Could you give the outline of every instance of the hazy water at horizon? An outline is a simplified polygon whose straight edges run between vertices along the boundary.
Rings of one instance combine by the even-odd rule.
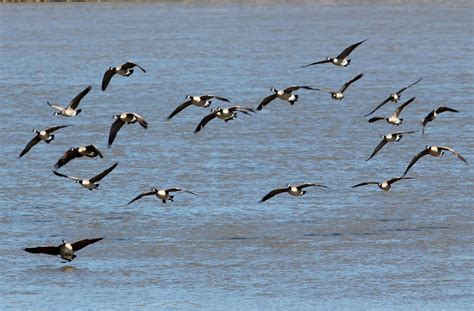
[[[4,181],[0,191],[0,255],[1,259],[0,306],[4,309],[61,309],[66,301],[78,309],[148,309],[255,310],[470,309],[473,303],[473,148],[473,7],[471,1],[454,4],[371,4],[359,3],[342,5],[292,4],[98,4],[0,5],[0,86],[2,111],[0,173]],[[344,101],[333,101],[328,94],[302,90],[294,107],[278,99],[253,116],[239,115],[237,119],[226,123],[214,119],[197,135],[192,132],[207,110],[191,106],[167,122],[166,116],[189,95],[212,93],[229,98],[233,104],[256,107],[273,86],[278,89],[293,85],[337,88],[361,71],[365,76],[348,88]],[[89,178],[118,161],[118,168],[101,181],[100,191],[90,192],[71,181],[52,175],[52,166],[67,148],[92,143],[104,152],[104,159],[76,159],[60,169],[61,173]],[[416,95],[417,100],[403,111],[404,125],[395,128],[384,123],[369,124],[363,116],[388,95],[423,76],[421,83],[403,93],[402,101]],[[431,144],[451,146],[469,160],[469,167],[448,153],[442,158],[423,157],[410,171],[415,180],[397,182],[389,193],[370,186],[351,189],[352,184],[370,180],[379,181],[401,175],[413,155]],[[53,256],[26,254],[21,248],[57,244],[63,239],[72,241],[101,236],[105,239],[78,252],[78,258],[66,265]],[[137,125],[123,126],[110,150],[106,145],[113,115],[129,110],[143,115],[150,125],[146,131]],[[93,89],[81,102],[82,113],[74,118],[54,117],[46,101],[66,104],[90,83]],[[146,68],[146,75],[138,70],[130,78],[114,77],[105,93],[99,90],[104,69],[130,60]],[[296,198],[281,194],[262,204],[257,201],[271,189],[301,182],[319,182],[330,188],[310,188],[305,196]],[[327,65],[299,68],[305,64],[339,53],[346,45],[369,38],[351,54],[352,63],[347,69]],[[63,124],[74,125],[58,131],[52,144],[40,143],[21,159],[16,158],[33,134],[31,130]],[[152,187],[182,187],[200,195],[177,193],[174,202],[163,203],[150,196],[126,206],[133,197]],[[371,161],[365,161],[380,140],[380,135],[399,130],[418,130],[395,144],[388,144]],[[440,105],[460,109],[460,113],[442,113],[421,136],[419,121],[429,112]],[[373,115],[389,115],[396,107],[390,103]],[[213,99],[212,108],[228,105]]]

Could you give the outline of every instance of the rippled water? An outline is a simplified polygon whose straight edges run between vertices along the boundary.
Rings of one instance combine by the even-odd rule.
[[[473,302],[473,170],[451,155],[440,158],[422,158],[409,173],[417,179],[398,183],[386,194],[375,187],[349,188],[366,180],[382,180],[401,175],[411,158],[427,144],[449,145],[473,162],[473,2],[445,4],[377,4],[363,1],[356,4],[99,4],[0,5],[0,102],[2,107],[0,172],[3,182],[0,192],[1,277],[0,286],[2,309],[61,309],[66,302],[79,309],[218,309],[222,310],[399,309],[469,309]],[[168,122],[165,117],[190,94],[212,93],[230,98],[234,104],[256,107],[271,89],[297,84],[336,88],[361,71],[365,77],[350,87],[343,102],[332,101],[327,94],[301,90],[299,102],[292,106],[277,100],[253,116],[240,115],[234,122],[211,121],[198,135],[192,132],[207,110],[191,106]],[[118,161],[120,166],[102,181],[100,191],[92,192],[51,173],[53,163],[71,146],[94,143],[104,152],[104,159],[76,159],[61,169],[62,173],[89,178]],[[383,123],[369,124],[363,116],[390,93],[420,78],[424,80],[403,94],[405,100],[415,95],[418,99],[403,111],[404,124],[397,128]],[[65,266],[57,257],[24,253],[22,247],[59,244],[62,238],[72,241],[101,236],[105,239],[78,252],[78,258]],[[136,125],[124,126],[111,149],[105,147],[113,115],[126,111],[141,113],[151,125],[147,131]],[[94,87],[81,103],[82,113],[74,118],[53,117],[46,101],[66,104],[88,84]],[[305,196],[296,198],[281,194],[262,204],[257,201],[272,188],[300,182],[320,182],[330,189],[310,188]],[[174,202],[164,204],[150,196],[128,206],[127,201],[153,186],[186,188],[201,195],[177,194]],[[130,60],[146,68],[147,74],[138,71],[128,78],[114,77],[106,92],[99,91],[104,69]],[[349,44],[369,38],[351,54],[353,61],[347,69],[325,64],[304,69],[300,66],[338,53]],[[58,131],[52,144],[40,143],[21,159],[16,157],[33,135],[31,130],[62,124],[74,125]],[[419,131],[385,147],[370,162],[365,161],[384,134],[399,129]],[[424,138],[419,130],[419,122],[430,110],[443,105],[461,110],[461,114],[445,113],[428,126]],[[386,116],[396,108],[389,103],[379,113]],[[213,107],[226,104],[213,101]]]

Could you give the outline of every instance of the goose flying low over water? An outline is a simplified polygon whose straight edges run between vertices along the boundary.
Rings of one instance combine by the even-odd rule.
[[[254,109],[246,107],[236,106],[227,108],[223,108],[219,107],[213,110],[206,116],[202,119],[195,129],[194,133],[197,133],[203,129],[208,122],[217,117],[217,118],[227,122],[237,117],[237,113],[240,112],[249,115],[255,111]]]
[[[74,97],[66,108],[63,107],[57,104],[52,104],[49,102],[47,102],[48,105],[53,108],[57,110],[59,110],[52,115],[59,115],[63,116],[70,117],[77,115],[81,112],[81,109],[77,109],[78,106],[83,97],[91,90],[92,86],[89,85],[80,93],[75,97]]]
[[[70,126],[68,125],[64,125],[62,126],[58,126],[49,128],[39,131],[36,128],[32,131],[36,133],[36,136],[28,143],[20,154],[19,157],[20,158],[26,154],[30,149],[42,140],[46,142],[48,144],[53,140],[55,136],[52,133],[57,130],[66,127]]]
[[[421,77],[420,79],[413,83],[407,86],[402,88],[395,93],[392,94],[381,103],[374,109],[369,113],[365,115],[366,117],[370,115],[376,111],[384,105],[390,101],[393,102],[397,103],[401,97],[401,93],[412,86],[416,85],[418,83],[423,79]]]
[[[432,121],[436,119],[437,115],[443,112],[453,112],[458,113],[459,111],[455,109],[447,107],[438,107],[437,109],[433,110],[424,118],[423,118],[421,122],[422,126],[422,133],[424,136],[424,131],[427,124]]]
[[[381,190],[385,191],[389,191],[391,188],[393,183],[394,183],[400,180],[407,179],[415,179],[411,177],[396,177],[382,182],[378,182],[372,181],[360,183],[353,186],[351,187],[354,188],[362,186],[369,185],[373,184],[378,186]]]
[[[30,248],[23,249],[27,252],[36,254],[41,253],[51,255],[60,255],[62,259],[68,262],[72,261],[73,259],[77,257],[74,253],[85,247],[89,245],[97,242],[103,239],[101,236],[101,238],[87,239],[81,240],[73,243],[69,243],[62,239],[62,243],[58,246],[42,246]]]
[[[114,141],[118,132],[124,124],[132,124],[138,122],[144,129],[148,129],[148,124],[143,117],[135,113],[127,112],[125,112],[114,116],[115,121],[113,123],[110,130],[108,142],[108,147],[110,147]]]
[[[386,118],[382,117],[374,117],[368,120],[369,124],[380,120],[384,120],[390,124],[395,125],[401,125],[403,121],[403,118],[399,118],[399,116],[402,110],[408,105],[414,101],[417,98],[413,97],[411,99],[397,107],[397,108],[390,117]]]
[[[144,192],[139,195],[133,199],[129,202],[126,204],[130,204],[140,199],[145,196],[154,195],[162,201],[162,203],[166,203],[168,201],[172,201],[174,200],[174,196],[169,194],[172,192],[177,192],[181,191],[195,195],[197,195],[196,193],[186,190],[184,190],[180,188],[173,187],[173,188],[164,189],[152,188],[152,190],[148,192]]]
[[[344,84],[340,89],[341,90],[322,89],[318,89],[316,88],[315,90],[323,92],[330,93],[331,94],[331,98],[335,100],[341,100],[344,98],[344,94],[343,94],[348,87],[353,83],[363,77],[363,74],[361,73],[345,83]]]
[[[76,158],[84,157],[85,156],[91,158],[98,157],[103,158],[103,156],[101,152],[97,149],[95,145],[91,144],[91,145],[77,147],[75,148],[71,148],[64,153],[62,157],[58,160],[54,166],[57,169],[65,165],[70,161]]]
[[[283,90],[277,90],[271,87],[271,91],[275,94],[273,94],[264,98],[257,108],[258,111],[261,110],[272,101],[277,98],[282,100],[287,101],[292,105],[297,101],[298,101],[298,95],[296,94],[292,94],[292,92],[296,91],[299,89],[318,90],[314,88],[309,86],[290,86]]]
[[[300,196],[304,195],[307,191],[302,189],[309,187],[320,187],[327,188],[327,186],[315,183],[303,183],[305,184],[295,185],[288,184],[287,187],[283,188],[278,188],[271,191],[264,196],[259,202],[263,202],[269,199],[278,194],[286,192],[290,194],[292,196]]]
[[[401,140],[404,134],[411,134],[416,132],[414,131],[405,131],[407,132],[402,132],[390,133],[386,135],[382,135],[382,140],[376,147],[370,156],[366,161],[368,161],[376,155],[378,151],[388,143],[391,142],[397,142]]]
[[[327,63],[331,63],[337,66],[341,66],[345,67],[349,65],[351,61],[351,59],[347,59],[347,58],[352,51],[361,44],[366,41],[368,39],[361,41],[354,44],[350,46],[345,49],[337,56],[335,58],[331,57],[327,57],[326,60],[319,61],[306,65],[305,65],[301,67],[306,67],[319,64]]]
[[[60,173],[56,171],[53,171],[54,174],[58,176],[68,178],[73,180],[77,183],[78,183],[85,188],[86,188],[92,191],[93,189],[98,190],[99,184],[95,184],[109,174],[112,170],[114,170],[118,163],[116,163],[110,167],[99,174],[89,179],[81,179],[78,177],[68,176]]]
[[[104,74],[102,81],[102,91],[105,91],[112,77],[116,74],[122,75],[127,77],[134,73],[134,69],[132,68],[136,67],[140,68],[144,73],[146,73],[145,69],[144,69],[140,66],[134,63],[130,62],[128,62],[116,67],[109,67]]]
[[[177,114],[186,108],[192,105],[193,105],[206,108],[210,106],[212,102],[209,99],[215,98],[222,101],[229,102],[231,101],[226,98],[218,96],[213,95],[193,96],[188,95],[186,98],[188,99],[188,100],[179,105],[168,117],[167,119],[169,120],[175,116]]]
[[[413,157],[406,169],[403,175],[403,176],[407,176],[406,175],[409,170],[419,159],[428,154],[435,157],[439,157],[445,154],[445,151],[448,151],[461,160],[466,164],[467,164],[467,162],[465,158],[451,148],[450,147],[442,146],[426,146],[426,148]]]

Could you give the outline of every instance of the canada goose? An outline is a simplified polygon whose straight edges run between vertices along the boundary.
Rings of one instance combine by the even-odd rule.
[[[250,115],[250,112],[255,112],[255,110],[251,108],[238,106],[232,106],[234,107],[224,108],[218,107],[218,108],[211,110],[211,112],[200,121],[195,130],[194,133],[196,133],[202,130],[208,122],[217,117],[218,118],[227,122],[237,117],[237,111],[245,114]]]
[[[405,131],[407,132],[402,132],[390,133],[386,135],[382,135],[382,140],[376,147],[370,156],[366,161],[368,161],[373,157],[374,157],[379,150],[388,143],[391,142],[396,142],[400,141],[404,134],[411,134],[416,132],[414,131]]]
[[[390,117],[386,118],[382,117],[374,117],[368,120],[369,123],[375,122],[380,120],[384,120],[388,122],[389,124],[396,125],[398,126],[402,124],[403,120],[403,118],[399,118],[399,116],[402,110],[408,105],[415,100],[415,97],[412,97],[411,99],[397,107],[397,108]]]
[[[58,169],[66,164],[73,159],[85,156],[91,158],[98,157],[103,158],[103,156],[101,152],[97,149],[95,145],[91,144],[91,145],[77,147],[68,149],[58,161],[54,165],[55,168]]]
[[[327,57],[326,60],[319,61],[306,65],[305,65],[301,67],[306,67],[318,64],[329,63],[331,63],[337,66],[341,66],[345,67],[349,65],[351,61],[351,59],[347,59],[347,58],[352,51],[361,44],[366,41],[368,39],[361,41],[350,46],[343,50],[338,56],[334,58],[330,57]]]
[[[172,201],[174,200],[174,196],[169,194],[171,193],[169,192],[176,192],[181,191],[189,193],[194,195],[198,195],[196,193],[178,188],[174,187],[172,188],[164,189],[152,188],[152,190],[148,192],[144,192],[139,195],[133,199],[129,202],[126,204],[130,204],[136,201],[145,196],[154,195],[159,198],[162,202],[162,203],[166,203],[167,200]]]
[[[20,158],[28,152],[31,148],[42,140],[43,140],[48,144],[53,140],[55,136],[52,133],[57,130],[66,127],[70,126],[68,125],[64,125],[62,126],[58,126],[45,129],[39,132],[36,128],[32,131],[36,133],[36,135],[26,146],[20,154],[19,157]]]
[[[445,151],[448,151],[461,160],[466,164],[467,164],[467,162],[465,158],[451,148],[450,147],[442,146],[426,146],[424,150],[415,155],[412,160],[411,160],[404,173],[403,176],[407,176],[406,175],[409,170],[419,159],[428,154],[435,157],[439,157],[445,154]]]
[[[395,93],[392,94],[381,103],[373,110],[369,113],[365,115],[366,117],[370,115],[376,111],[385,104],[390,101],[397,103],[399,100],[401,96],[401,93],[412,86],[413,86],[422,80],[422,78],[420,78],[420,79],[413,83],[407,86],[402,88]]]
[[[115,74],[119,74],[127,77],[134,73],[134,68],[135,66],[139,68],[145,73],[146,73],[145,69],[144,69],[140,66],[134,63],[130,62],[128,62],[116,67],[109,67],[104,74],[102,81],[102,91],[105,91],[111,79]]]
[[[302,89],[315,90],[317,89],[307,86],[290,86],[283,90],[277,90],[273,88],[269,89],[275,94],[273,94],[263,99],[262,101],[257,108],[258,112],[260,110],[268,104],[273,100],[277,98],[287,101],[292,105],[298,100],[298,95],[294,94],[291,93],[301,88]]]
[[[89,245],[97,242],[103,239],[101,236],[101,238],[87,239],[81,240],[73,243],[69,243],[62,239],[62,244],[55,246],[42,246],[30,248],[26,248],[24,249],[26,252],[38,254],[38,253],[42,253],[50,255],[60,255],[62,259],[68,262],[72,261],[73,259],[77,257],[74,253],[85,247]]]
[[[435,119],[436,119],[437,115],[443,112],[454,112],[458,113],[459,112],[458,110],[447,107],[438,107],[437,109],[433,110],[424,118],[423,118],[421,122],[422,126],[422,133],[424,136],[424,131],[425,127],[427,124]]]
[[[373,181],[365,182],[352,186],[352,188],[356,188],[356,187],[368,185],[373,184],[377,185],[381,190],[388,191],[391,189],[392,184],[400,180],[405,179],[415,179],[411,177],[396,177],[382,182],[377,182]]]
[[[281,193],[286,192],[293,196],[300,196],[304,195],[307,191],[302,189],[313,186],[318,187],[322,187],[326,188],[328,187],[320,184],[312,183],[303,183],[305,184],[295,185],[288,184],[287,187],[283,188],[278,188],[271,191],[264,196],[260,201],[261,203],[271,198],[276,195]]]
[[[52,104],[49,102],[47,102],[48,105],[53,108],[57,110],[59,110],[52,115],[59,115],[63,116],[70,117],[77,115],[81,112],[81,109],[76,109],[83,97],[91,90],[92,86],[89,85],[80,93],[75,97],[74,97],[66,108],[63,107],[57,104]]]
[[[114,116],[115,121],[113,123],[110,130],[108,142],[108,147],[110,147],[114,141],[116,136],[118,132],[124,124],[132,124],[137,122],[145,129],[147,129],[148,125],[148,124],[143,117],[135,113],[127,112],[125,112]]]
[[[335,100],[342,100],[344,97],[344,91],[354,82],[358,80],[363,77],[363,74],[361,73],[345,83],[344,84],[340,89],[339,91],[335,90],[327,89],[315,89],[315,90],[324,92],[329,93],[331,94],[331,98]]]
[[[99,184],[95,184],[102,179],[107,175],[113,170],[114,170],[118,163],[115,163],[115,164],[99,174],[89,179],[81,179],[78,177],[68,176],[60,173],[56,171],[53,171],[54,174],[58,176],[68,178],[73,180],[77,183],[80,183],[80,185],[92,191],[93,189],[98,190]]]
[[[168,117],[167,119],[169,120],[175,116],[177,114],[183,110],[191,105],[195,105],[195,106],[207,108],[211,105],[211,101],[208,100],[214,98],[215,98],[222,101],[229,102],[231,101],[226,98],[222,97],[213,95],[193,96],[188,95],[186,98],[188,100],[179,105]]]

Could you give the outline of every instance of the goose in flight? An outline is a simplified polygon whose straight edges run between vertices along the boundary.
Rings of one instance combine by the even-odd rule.
[[[161,203],[165,203],[168,201],[173,201],[174,199],[174,195],[169,194],[173,192],[177,192],[181,191],[195,195],[197,195],[196,193],[186,190],[184,190],[180,188],[172,187],[173,188],[164,189],[152,188],[152,190],[148,192],[144,192],[140,194],[129,202],[126,204],[130,204],[140,199],[145,196],[155,195],[158,198],[163,202]]]
[[[143,117],[135,113],[127,112],[125,112],[114,116],[115,121],[113,123],[110,130],[108,142],[108,147],[112,147],[111,146],[115,139],[118,132],[124,124],[132,124],[138,122],[144,129],[148,129],[148,124]]]
[[[58,176],[68,178],[73,180],[77,183],[78,183],[85,188],[86,188],[92,191],[93,189],[98,190],[99,184],[95,184],[109,174],[112,170],[114,170],[118,163],[116,163],[110,167],[99,174],[89,179],[82,179],[78,177],[68,176],[60,173],[56,171],[53,171],[54,174]]]
[[[262,110],[262,109],[272,101],[277,98],[282,100],[287,101],[292,105],[297,101],[298,101],[298,95],[296,94],[292,94],[292,92],[296,91],[299,89],[318,90],[309,86],[298,86],[294,85],[296,86],[291,86],[286,88],[282,90],[277,90],[271,87],[271,91],[275,94],[273,94],[264,98],[257,108],[258,111]]]
[[[400,141],[405,134],[411,134],[416,132],[414,131],[404,131],[406,132],[402,132],[390,133],[386,135],[382,135],[382,140],[376,147],[370,156],[366,161],[368,161],[376,155],[378,151],[388,143],[391,142],[396,142]]]
[[[422,133],[424,136],[424,131],[427,124],[432,121],[436,119],[437,115],[443,112],[453,112],[458,113],[459,111],[455,109],[447,107],[438,107],[437,109],[433,110],[424,118],[423,118],[421,122],[422,126]]]
[[[390,124],[398,126],[402,124],[403,120],[403,118],[399,118],[399,116],[402,110],[417,98],[413,97],[406,102],[398,106],[391,116],[387,117],[388,118],[380,117],[374,117],[368,120],[369,123],[375,122],[380,120],[384,120]]]
[[[315,89],[315,90],[323,92],[330,93],[331,94],[331,98],[335,100],[341,100],[344,98],[344,94],[343,94],[348,87],[353,83],[363,77],[363,74],[361,73],[350,80],[344,83],[342,87],[338,90],[326,89]]]
[[[42,140],[46,142],[48,144],[55,138],[54,134],[50,134],[57,130],[66,127],[70,126],[68,125],[64,125],[62,126],[58,126],[45,129],[40,131],[36,129],[33,130],[34,133],[36,133],[36,136],[28,143],[20,154],[19,157],[20,158],[26,154],[30,149]]]
[[[59,115],[68,117],[72,117],[79,114],[81,111],[81,109],[77,109],[78,106],[83,97],[91,90],[92,86],[89,85],[80,93],[75,97],[74,97],[66,108],[54,103],[47,102],[48,105],[53,108],[57,110],[59,110],[52,115]]]
[[[272,190],[263,197],[259,202],[263,202],[269,199],[278,194],[286,192],[290,194],[292,196],[303,196],[307,191],[302,189],[309,187],[320,187],[327,188],[327,186],[315,183],[305,183],[298,185],[294,185],[288,184],[287,187],[283,188],[277,188]]]
[[[40,253],[51,255],[60,255],[62,259],[68,262],[72,261],[73,259],[77,257],[74,253],[85,247],[89,245],[97,242],[103,239],[101,236],[101,238],[87,239],[81,240],[73,243],[69,243],[63,239],[61,244],[57,246],[42,246],[29,248],[25,248],[24,251],[37,254]]]
[[[140,66],[134,63],[130,62],[128,62],[116,67],[109,67],[104,74],[102,81],[102,91],[105,91],[112,77],[116,74],[122,75],[127,77],[134,73],[134,69],[132,68],[136,67],[140,68],[144,73],[146,73],[145,69],[144,69]]]
[[[416,85],[418,83],[423,79],[421,77],[420,79],[413,83],[407,86],[402,88],[395,93],[392,94],[388,97],[374,109],[369,113],[365,115],[366,117],[370,115],[376,111],[384,105],[390,101],[396,103],[398,102],[401,96],[401,93],[412,86]]]
[[[389,191],[391,188],[393,183],[403,179],[415,179],[411,177],[396,177],[382,182],[378,182],[372,181],[360,183],[353,186],[351,187],[354,188],[362,186],[369,185],[373,184],[378,186],[381,190],[385,191]]]
[[[327,63],[331,63],[337,66],[341,66],[345,67],[349,65],[351,61],[352,60],[347,58],[352,51],[361,44],[366,41],[368,39],[361,41],[354,44],[353,44],[342,51],[339,55],[334,58],[332,57],[328,57],[324,60],[315,62],[307,65],[302,66],[302,67],[306,67],[314,65]]]
[[[91,158],[98,157],[103,158],[103,156],[101,152],[97,149],[95,145],[91,144],[91,145],[77,147],[68,149],[63,155],[56,163],[54,166],[54,168],[58,169],[63,166],[67,164],[70,161],[76,158],[84,157],[85,156]]]
[[[404,177],[412,166],[421,158],[426,155],[430,155],[435,157],[439,157],[445,154],[446,151],[450,152],[455,156],[461,160],[466,164],[467,164],[467,162],[465,158],[451,148],[450,147],[442,146],[426,146],[425,149],[414,156],[407,167],[403,175]]]
[[[217,118],[227,122],[237,117],[237,113],[240,112],[245,114],[250,115],[251,112],[255,112],[255,110],[251,108],[238,106],[232,106],[234,107],[224,108],[218,107],[218,108],[211,110],[211,112],[200,121],[195,130],[194,133],[198,133],[200,131],[205,127],[208,122],[215,118]]]
[[[186,101],[181,104],[169,115],[167,119],[169,120],[172,118],[177,114],[186,108],[192,105],[193,105],[206,108],[210,106],[212,102],[211,103],[210,99],[215,98],[222,101],[229,102],[231,101],[226,98],[214,95],[193,96],[187,95],[189,96],[186,96],[187,101]]]

